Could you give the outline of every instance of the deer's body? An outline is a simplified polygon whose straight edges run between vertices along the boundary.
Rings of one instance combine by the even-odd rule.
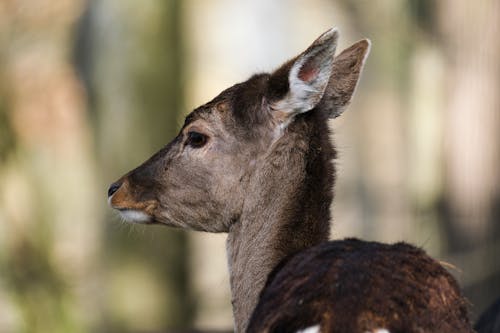
[[[374,332],[384,329],[390,332],[434,332],[438,333],[472,332],[468,319],[466,303],[454,278],[440,265],[423,251],[405,243],[399,243],[391,245],[352,239],[338,241],[326,242],[297,254],[286,260],[272,272],[250,322],[248,332],[295,332],[306,327],[320,326],[323,332]]]
[[[399,330],[401,321],[408,324],[405,328],[427,328],[430,321],[455,323],[456,332],[470,332],[464,301],[454,280],[442,267],[419,250],[407,245],[387,245],[354,241],[328,242],[330,225],[330,206],[333,194],[335,151],[330,141],[327,119],[339,116],[349,102],[356,86],[369,46],[367,40],[358,42],[334,58],[337,36],[336,30],[330,30],[317,39],[307,50],[271,74],[259,74],[224,91],[212,101],[198,108],[189,115],[179,135],[166,147],[110,187],[109,196],[110,204],[126,218],[143,223],[159,223],[198,230],[228,233],[227,247],[235,325],[238,332],[253,332],[304,329],[308,324],[316,325],[322,331],[350,332],[380,328]],[[447,332],[444,330],[408,330],[404,332]],[[379,296],[382,289],[386,294],[384,299]]]

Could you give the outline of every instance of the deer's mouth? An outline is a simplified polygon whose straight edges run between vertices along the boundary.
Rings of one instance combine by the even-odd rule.
[[[153,223],[153,218],[148,214],[140,210],[125,208],[114,208],[117,209],[121,217],[128,222],[144,224]]]
[[[146,224],[154,224],[158,223],[155,217],[154,211],[156,206],[155,204],[144,204],[130,205],[122,206],[124,205],[117,206],[112,204],[112,201],[110,204],[113,209],[117,210],[120,216],[126,221],[131,223]]]
[[[156,201],[152,200],[142,201],[136,201],[129,188],[128,180],[121,182],[113,183],[108,192],[108,203],[113,209],[117,210],[123,219],[129,222],[135,223],[150,224],[155,222],[154,215],[155,209],[157,205]]]
[[[137,203],[124,205],[122,204],[118,205],[114,204],[112,200],[110,200],[110,206],[119,212],[120,216],[127,222],[144,224],[151,224],[156,223],[154,216],[154,212],[156,204],[148,202],[149,203]]]

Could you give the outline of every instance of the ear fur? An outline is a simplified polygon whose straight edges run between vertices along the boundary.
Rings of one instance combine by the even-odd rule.
[[[334,58],[338,37],[338,31],[335,27],[323,33],[311,46],[298,56],[283,65],[270,76],[268,91],[269,106],[274,118],[284,127],[288,125],[295,115],[312,110],[316,107],[327,114],[331,119],[339,116],[345,109],[351,100],[357,85],[361,72],[370,49],[371,44],[369,40],[365,39],[354,44]]]
[[[371,43],[367,38],[357,42],[337,55],[334,59],[332,71],[328,84],[321,101],[318,106],[322,111],[327,113],[330,118],[338,117],[347,107],[351,100],[357,86],[363,68],[371,47]]]
[[[311,46],[301,54],[284,65],[271,75],[270,84],[273,95],[278,95],[270,101],[270,107],[281,123],[288,123],[295,115],[306,112],[314,108],[320,101],[327,87],[332,71],[334,56],[338,38],[338,31],[335,27],[324,33],[317,39],[313,42]],[[285,73],[288,77],[283,77]]]

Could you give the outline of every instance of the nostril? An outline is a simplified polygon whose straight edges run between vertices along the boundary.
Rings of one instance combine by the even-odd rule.
[[[108,197],[111,197],[120,187],[121,185],[122,184],[117,182],[112,184],[111,185],[108,190]]]

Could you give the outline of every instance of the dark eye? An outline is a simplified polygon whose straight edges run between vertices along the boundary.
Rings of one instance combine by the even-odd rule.
[[[186,144],[194,148],[200,148],[205,145],[208,139],[209,138],[205,135],[197,132],[192,131],[194,132],[188,132],[187,137]]]

